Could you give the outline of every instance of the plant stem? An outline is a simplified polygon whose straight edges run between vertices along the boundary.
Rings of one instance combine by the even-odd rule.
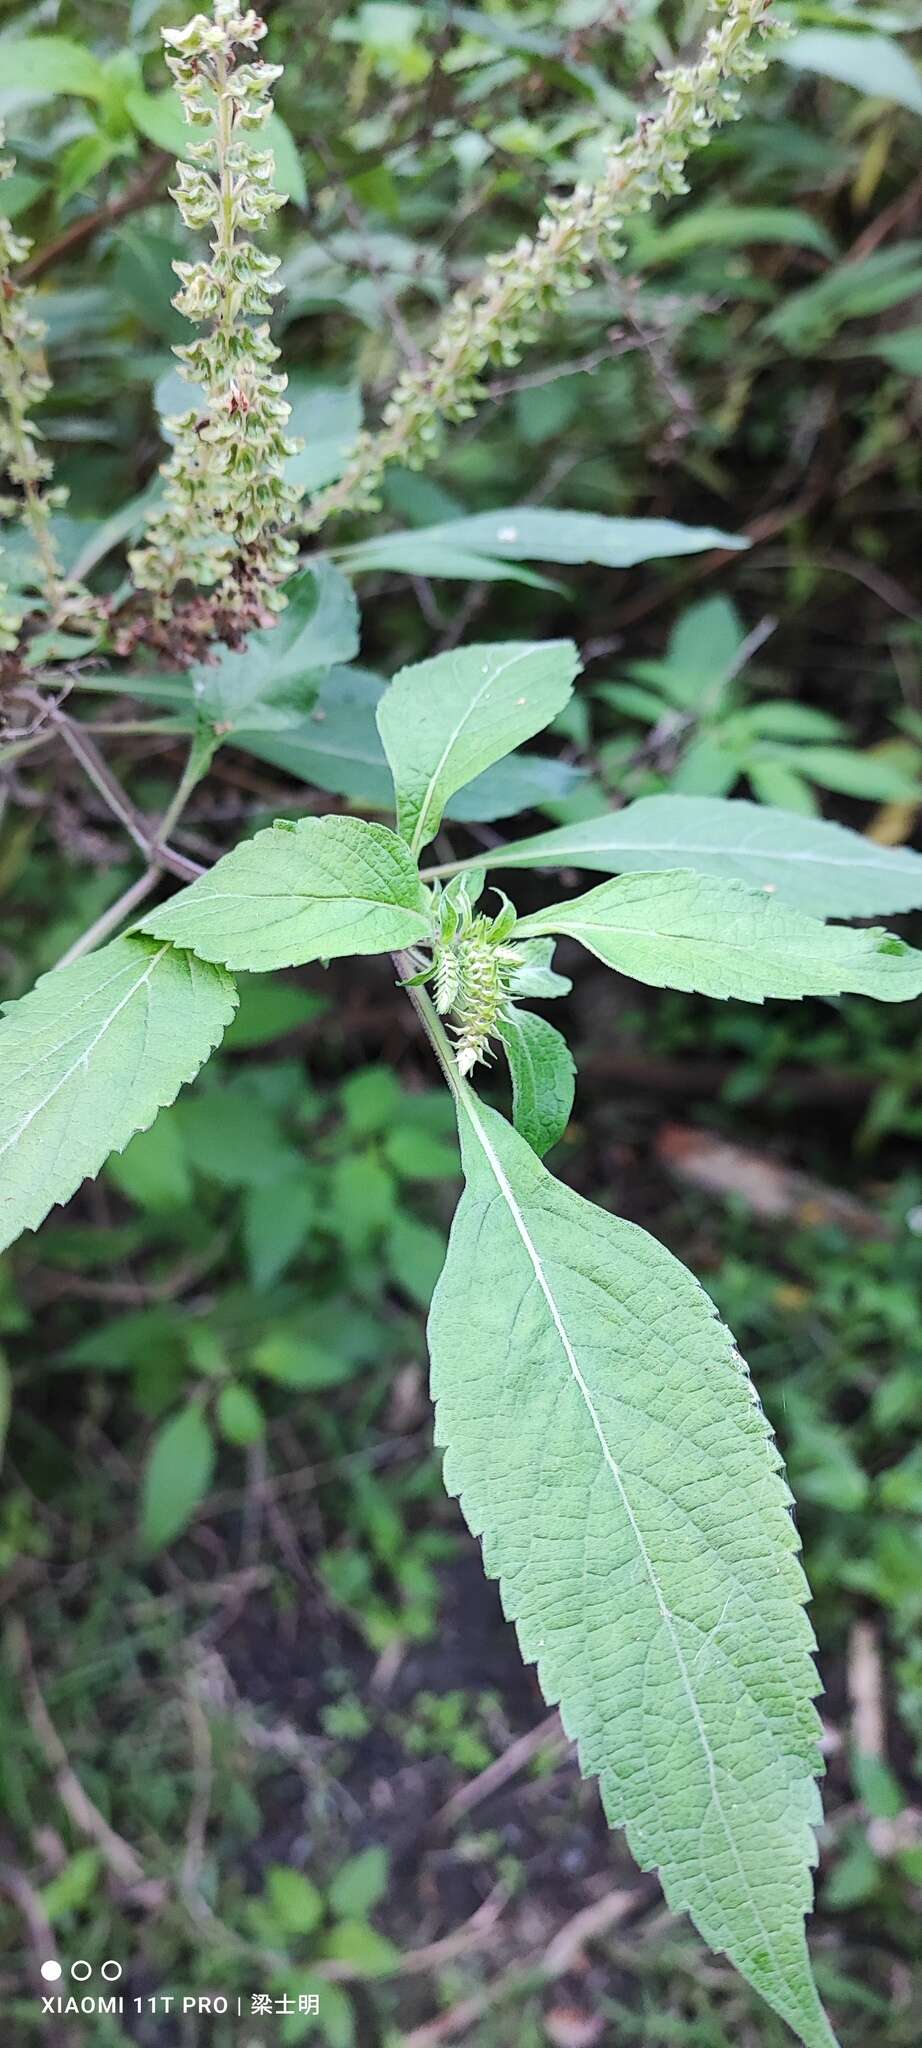
[[[185,766],[179,783],[172,799],[161,819],[157,834],[157,846],[167,840],[190,796],[206,774],[220,741],[214,732],[202,727],[193,737]]]
[[[71,946],[55,964],[55,970],[65,967],[94,949],[152,893],[163,872],[159,865],[153,864],[117,898]]]
[[[176,860],[184,860],[163,844],[179,818],[190,796],[205,774],[219,742],[213,733],[204,729],[195,734],[180,781],[152,840],[144,840],[150,862],[144,873],[117,898],[72,945],[56,964],[56,968],[65,967],[95,948],[152,893],[164,870]],[[202,871],[196,864],[189,862],[193,877]]]
[[[425,881],[450,877],[474,869],[491,865],[490,855],[482,853],[456,861],[440,864],[420,869],[420,878]],[[496,860],[492,863],[500,866],[500,861]],[[506,849],[500,848],[500,853]]]
[[[417,964],[407,952],[394,952],[392,959],[411,1003],[421,1022],[453,1096],[458,1104],[462,1102],[465,1085],[458,1071],[452,1047],[447,1032],[426,990],[420,984],[412,985]]]

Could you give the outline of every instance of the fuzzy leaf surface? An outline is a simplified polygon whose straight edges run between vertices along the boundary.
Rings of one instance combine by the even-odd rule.
[[[387,685],[376,675],[359,667],[334,667],[319,686],[315,705],[297,724],[283,732],[247,731],[233,734],[233,743],[295,777],[367,807],[391,815],[394,805],[393,780],[376,722],[376,708]],[[444,816],[465,821],[489,821],[571,795],[582,779],[581,771],[567,761],[529,751],[497,761],[452,797],[446,805]]]
[[[497,868],[566,865],[609,873],[685,868],[705,874],[734,877],[757,888],[771,887],[786,901],[816,916],[858,917],[907,911],[922,905],[922,855],[907,847],[885,847],[835,823],[741,800],[663,794],[642,798],[622,809],[556,829],[477,857]]]
[[[860,930],[824,924],[741,883],[680,870],[616,877],[581,896],[526,917],[515,929],[523,938],[561,931],[576,939],[610,967],[650,985],[754,1002],[770,997],[797,998],[812,994],[863,993],[884,1001],[906,1001],[922,993],[922,955],[883,929]]]
[[[389,828],[352,818],[334,816],[301,820],[293,827],[279,822],[234,849],[211,870],[144,920],[143,931],[191,948],[200,958],[243,969],[266,970],[328,958],[375,953],[411,945],[426,937],[430,924],[426,892],[405,844]]]
[[[500,1580],[504,1610],[579,1751],[584,1774],[598,1774],[605,1811],[644,1868],[658,1867],[671,1907],[689,1911],[709,1945],[725,1952],[809,2048],[836,2048],[813,1984],[804,1933],[819,1808],[812,1640],[788,1492],[770,1431],[732,1339],[694,1278],[646,1232],[591,1205],[550,1176],[521,1137],[465,1090],[459,1115],[466,1182],[428,1327],[438,1442],[445,1450],[445,1481],[482,1545],[487,1573]]]
[[[576,647],[570,640],[541,643],[512,642],[464,647],[402,669],[395,677],[378,705],[377,723],[394,780],[399,829],[415,853],[435,836],[450,796],[547,725],[568,701],[580,663]]]
[[[8,1007],[0,1028],[0,1249],[26,1229],[36,1229],[52,1206],[69,1200],[86,1176],[95,1174],[112,1151],[121,1151],[135,1132],[144,1130],[197,1072],[219,1041],[236,1008],[236,992],[228,976],[189,955],[139,937],[126,936],[66,968],[44,975],[30,994]]]
[[[569,1122],[575,1091],[575,1063],[563,1035],[545,1019],[514,1004],[503,1021],[500,1031],[512,1079],[514,1126],[540,1158],[561,1138]]]

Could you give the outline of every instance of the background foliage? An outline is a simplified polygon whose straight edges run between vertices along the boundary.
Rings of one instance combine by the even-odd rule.
[[[587,2043],[781,2044],[782,2031],[619,1857],[519,1658],[432,1461],[421,1323],[456,1193],[451,1121],[383,962],[357,981],[333,967],[250,984],[220,1056],[192,1091],[0,1267],[0,1326],[16,1392],[0,1532],[7,1595],[28,1618],[8,1630],[2,1683],[5,1904],[0,1978],[16,2048],[45,2042],[28,1951],[48,1921],[64,1955],[123,1957],[133,1991],[321,1992],[321,2037],[336,2043]],[[308,608],[329,677],[309,719],[253,718],[232,663],[200,680],[246,737],[191,802],[174,843],[203,859],[275,815],[382,797],[383,760],[368,751],[380,675],[464,639],[579,637],[587,670],[552,752],[520,756],[521,786],[448,823],[445,859],[489,842],[495,817],[529,806],[533,830],[664,788],[822,809],[891,843],[912,832],[922,777],[922,619],[912,514],[919,504],[922,264],[917,19],[911,8],[801,8],[796,39],[696,167],[692,201],[635,229],[626,263],[599,276],[422,475],[392,471],[374,540],[360,521],[334,535],[362,599],[361,647],[350,593],[332,567]],[[919,1446],[920,1114],[917,1021],[858,999],[756,1012],[623,988],[615,1009],[590,968],[565,1003],[580,1071],[576,1118],[553,1163],[581,1191],[653,1228],[705,1279],[746,1350],[791,1468],[824,1646],[830,1807],[820,1877],[817,1973],[847,2042],[911,2048],[922,2018],[913,1917],[922,1880]],[[649,89],[654,65],[701,27],[698,9],[497,3],[479,8],[391,5],[271,7],[267,55],[285,60],[273,143],[290,204],[271,228],[285,283],[278,314],[308,488],[326,484],[453,287],[533,222],[541,194],[599,166],[602,132]],[[56,523],[66,562],[118,589],[124,544],[163,452],[157,420],[175,408],[171,258],[186,251],[164,186],[179,134],[159,55],[159,27],[185,10],[88,4],[4,9],[0,106],[18,161],[6,203],[34,242],[54,385],[41,421],[71,501]],[[123,840],[67,755],[9,756],[0,856],[4,993],[20,994],[126,886]],[[748,537],[752,547],[621,569],[539,515],[551,511],[681,520]],[[169,683],[148,674],[138,734],[120,742],[118,767],[144,814],[163,810],[182,759]],[[97,2042],[232,2043],[232,2022],[152,2013],[97,2025]],[[299,2039],[303,2019],[251,2019],[254,2040]],[[54,40],[18,71],[15,44],[38,33]],[[531,507],[515,527],[478,515]]]

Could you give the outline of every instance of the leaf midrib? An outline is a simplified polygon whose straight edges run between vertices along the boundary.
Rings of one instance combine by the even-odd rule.
[[[848,855],[841,856],[807,851],[788,851],[772,845],[762,848],[755,842],[744,840],[713,845],[699,840],[670,841],[664,838],[649,840],[603,837],[596,841],[581,839],[566,852],[571,864],[579,866],[578,855],[584,853],[694,854],[723,859],[741,859],[754,862],[764,857],[774,863],[812,865],[824,868],[840,868],[861,874],[880,871],[890,877],[894,875],[894,856],[914,850],[900,847],[888,849],[891,859],[869,857],[858,860]],[[541,861],[537,854],[521,861],[512,859],[517,850],[514,844],[494,851],[491,856],[492,865],[530,865],[532,857],[540,865]]]
[[[616,1462],[611,1453],[602,1425],[539,1255],[513,1191],[478,1115],[476,1099],[466,1086],[460,1099],[525,1249],[564,1352],[565,1359],[583,1399],[606,1466],[614,1480],[672,1648],[705,1762],[713,1806],[723,1831],[748,1905],[783,1982],[787,1973],[779,1962],[775,1945],[752,1894],[735,1839],[723,1809],[717,1781],[716,1764],[671,1614]]]
[[[411,853],[416,855],[424,843],[429,809],[442,772],[459,737],[492,685],[518,663],[534,654],[535,648],[530,644],[501,665],[490,672],[473,699],[468,703],[458,723],[448,737],[441,756],[426,787],[409,845]]]
[[[0,1157],[18,1144],[33,1121],[44,1111],[67,1084],[77,1070],[87,1062],[102,1039],[124,1009],[150,980],[159,962],[170,949],[169,943],[165,941],[150,960],[145,971],[133,984],[113,1010],[108,1013],[90,1043],[71,1064],[42,1100],[31,1109],[13,1132],[0,1146]]]

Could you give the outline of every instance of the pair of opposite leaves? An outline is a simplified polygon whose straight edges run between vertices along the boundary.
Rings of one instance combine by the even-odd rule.
[[[817,1816],[815,1687],[803,1581],[779,1461],[744,1368],[697,1282],[652,1239],[557,1184],[514,1130],[461,1086],[458,1101],[466,1184],[429,1322],[438,1439],[446,1448],[445,1470],[546,1692],[579,1743],[584,1770],[599,1773],[609,1819],[623,1824],[640,1863],[659,1866],[671,1904],[688,1909],[712,1946],[724,1949],[810,2048],[834,2041],[812,1983],[804,1933]],[[0,1027],[8,1090],[0,1147],[14,1165],[5,1239],[30,1226],[154,1115],[206,1058],[232,1014],[235,992],[223,965],[263,967],[426,942],[430,904],[407,846],[385,828],[333,817],[260,834],[143,923],[143,931],[45,981]],[[604,960],[645,980],[749,997],[857,988],[892,999],[919,991],[918,956],[884,934],[830,929],[738,884],[686,871],[633,874],[519,922],[523,938],[568,930]],[[486,680],[477,702],[494,724],[488,742],[469,732],[454,692],[449,733],[395,766],[400,824],[414,852],[436,828],[454,773],[476,774],[507,731]],[[510,865],[568,856],[558,843],[589,829],[576,826],[511,849]],[[584,864],[619,865],[602,819]],[[851,864],[865,891],[874,886],[857,839]],[[880,888],[903,885],[882,863]],[[503,676],[519,665],[503,650]]]

